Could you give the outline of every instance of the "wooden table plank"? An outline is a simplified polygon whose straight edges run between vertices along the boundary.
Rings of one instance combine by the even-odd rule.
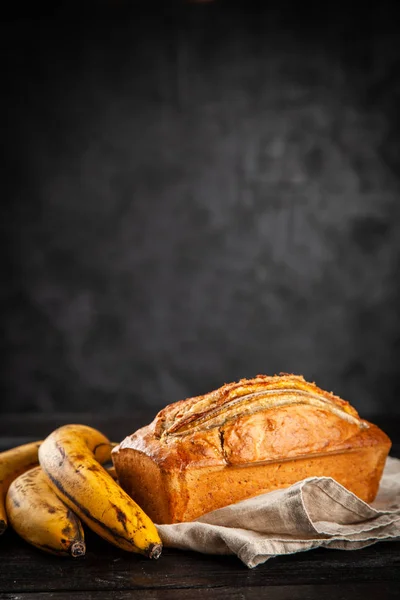
[[[364,584],[347,584],[339,583],[331,585],[312,585],[292,586],[288,585],[276,586],[263,586],[255,588],[246,588],[238,589],[234,587],[176,589],[170,590],[161,589],[143,590],[130,590],[113,592],[111,597],[110,592],[88,591],[73,593],[73,600],[131,600],[137,598],[144,600],[258,600],[262,598],[268,598],[268,600],[321,600],[322,595],[325,600],[364,600],[389,599],[398,600],[400,591],[398,582],[379,582]],[[0,594],[0,600],[71,600],[71,591],[65,592],[40,592],[9,594],[11,593]]]
[[[72,560],[50,556],[28,545],[18,538],[14,532],[8,530],[0,540],[0,590],[4,592],[34,592],[42,590],[77,591],[144,589],[158,588],[163,589],[230,587],[242,588],[270,585],[317,585],[322,583],[392,581],[400,585],[400,554],[398,542],[384,542],[358,551],[344,551],[321,549],[274,558],[254,569],[249,569],[235,557],[225,556],[202,555],[198,553],[166,549],[158,561],[152,561],[140,556],[129,554],[110,545],[86,529],[87,551],[86,557]]]
[[[108,436],[114,441],[120,441],[127,435],[150,422],[158,410],[145,407],[137,410],[132,415],[110,415],[87,413],[78,414],[74,413],[44,414],[37,413],[33,414],[11,414],[0,415],[0,450],[19,444],[45,437],[59,426],[70,423],[82,423],[97,428]]]
[[[44,438],[59,426],[71,423],[79,423],[91,426],[100,430],[113,441],[120,441],[127,435],[150,422],[158,411],[147,408],[137,410],[133,415],[109,415],[88,413],[76,414],[65,413],[44,415],[38,414],[19,415],[15,414],[0,415],[0,452],[11,447]]]

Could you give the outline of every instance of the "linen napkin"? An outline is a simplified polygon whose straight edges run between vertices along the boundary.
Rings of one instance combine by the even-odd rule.
[[[167,525],[157,525],[164,546],[197,551],[209,554],[234,554],[251,569],[275,556],[289,554],[321,547],[350,550],[362,548],[380,541],[400,538],[400,460],[388,456],[376,500],[370,505],[358,498],[333,479],[325,477],[310,477],[287,488],[260,495],[211,512],[191,522]]]

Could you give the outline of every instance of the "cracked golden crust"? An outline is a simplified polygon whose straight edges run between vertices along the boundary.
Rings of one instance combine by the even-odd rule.
[[[268,396],[273,400],[273,396],[278,396],[282,399],[292,393],[300,404],[307,396],[324,404],[327,410],[343,412],[350,417],[360,421],[357,411],[347,402],[335,395],[319,388],[313,383],[309,383],[301,376],[282,373],[277,376],[258,375],[254,380],[242,379],[237,382],[226,384],[220,388],[207,394],[180,401],[169,405],[159,412],[155,420],[155,435],[158,437],[188,432],[191,433],[198,424],[206,423],[211,418],[216,415],[221,417],[219,422],[223,423],[231,416],[235,417],[243,413],[248,405],[252,412],[265,407],[260,405],[260,401],[263,395]]]
[[[307,381],[301,376],[285,374],[274,376],[259,375],[253,379],[245,379],[225,385],[207,394],[170,404],[158,413],[152,423],[126,438],[114,452],[130,448],[143,453],[153,460],[164,470],[182,470],[207,466],[236,466],[283,460],[321,453],[344,451],[367,442],[371,437],[362,433],[369,426],[366,421],[361,420],[356,410],[347,402]]]

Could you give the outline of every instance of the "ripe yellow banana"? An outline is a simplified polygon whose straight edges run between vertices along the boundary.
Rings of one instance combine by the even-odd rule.
[[[111,444],[107,438],[97,430],[84,425],[65,425],[54,431],[44,440],[39,451],[39,461],[52,487],[57,494],[89,527],[106,540],[127,551],[141,553],[151,558],[157,558],[161,555],[162,545],[155,525],[143,511],[113,479],[100,464],[110,460]]]
[[[4,532],[7,526],[7,519],[5,507],[5,499],[9,486],[14,479],[22,473],[38,464],[38,451],[41,441],[37,441],[13,448],[4,452],[0,453],[0,535]]]
[[[57,496],[49,484],[46,476],[40,466],[38,466],[22,474],[11,483],[6,496],[6,509],[11,526],[24,540],[44,551],[61,556],[69,556],[76,557],[85,555],[84,533],[80,520]]]

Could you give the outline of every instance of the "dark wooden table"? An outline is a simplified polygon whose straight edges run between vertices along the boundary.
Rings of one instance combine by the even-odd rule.
[[[63,559],[44,554],[19,539],[13,531],[8,530],[0,539],[0,598],[11,600],[102,600],[106,599],[123,600],[139,597],[144,600],[157,599],[216,599],[227,598],[235,600],[267,598],[271,600],[312,600],[316,599],[333,600],[400,599],[400,542],[380,543],[362,550],[344,551],[320,549],[283,557],[277,557],[251,570],[246,567],[235,557],[222,557],[165,549],[157,562],[123,552],[103,541],[90,531],[86,531],[87,555],[81,559]],[[0,450],[46,436],[52,429],[65,423],[79,422],[95,426],[116,441],[150,421],[156,411],[142,410],[130,416],[113,416],[86,414],[67,414],[55,416],[34,415],[30,416],[4,415],[0,418]],[[400,418],[374,419],[387,432],[394,442],[391,454],[400,458]]]

